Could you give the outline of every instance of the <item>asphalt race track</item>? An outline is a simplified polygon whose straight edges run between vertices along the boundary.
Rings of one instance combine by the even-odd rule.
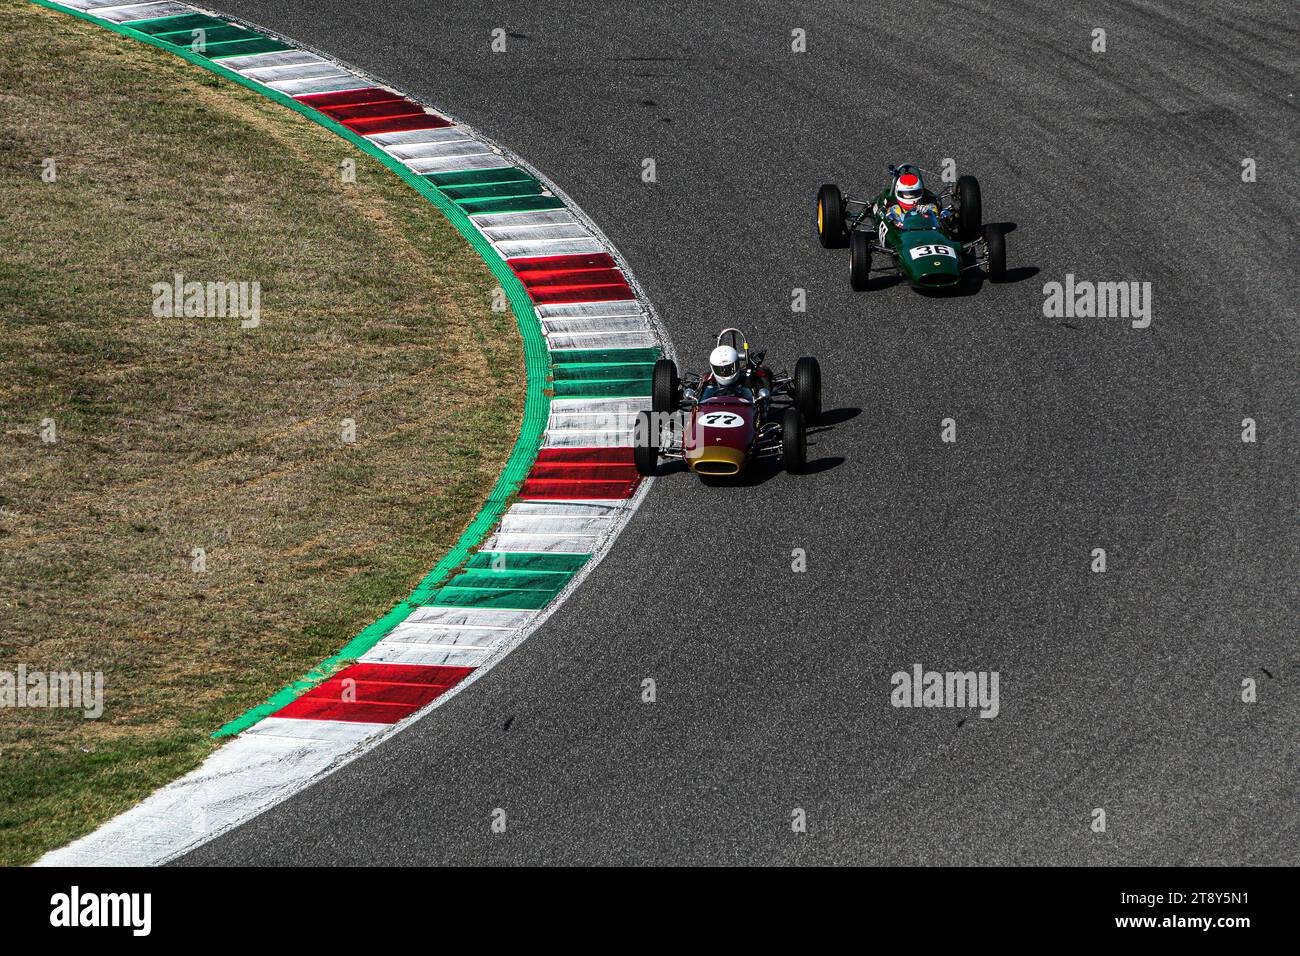
[[[1076,12],[1054,2],[661,4],[222,0],[214,5],[345,59],[448,110],[527,158],[568,192],[615,241],[661,314],[683,363],[698,370],[721,325],[740,325],[779,369],[805,354],[821,357],[830,424],[809,438],[814,473],[709,488],[688,473],[666,473],[606,559],[562,610],[496,669],[418,724],[303,793],[183,859],[202,864],[686,863],[1166,864],[1300,863],[1297,410],[1300,406],[1297,253],[1300,29],[1290,2],[1188,4],[1100,2]],[[1006,223],[1010,282],[963,296],[926,297],[902,285],[851,293],[845,251],[819,248],[812,199],[823,181],[860,195],[884,188],[886,162],[909,160],[936,171],[946,156],[982,180],[985,221]],[[998,671],[1001,713],[891,707],[891,673],[925,669]],[[1150,281],[1154,320],[1044,317],[1044,285],[1075,279]],[[957,444],[940,443],[940,419],[957,420]],[[508,29],[507,53],[489,52],[493,28]],[[791,53],[791,29],[807,30],[808,53]],[[1240,441],[1244,417],[1258,422],[1258,442]],[[1258,702],[1241,702],[1243,678],[1257,681]],[[1107,52],[1091,52],[1093,28],[1107,30]],[[1108,571],[1089,570],[1095,547],[1107,550]],[[791,831],[793,809],[807,811],[807,833]],[[806,289],[807,312],[791,311],[793,289]],[[1244,158],[1256,160],[1258,182],[1242,182]],[[491,832],[494,809],[507,811],[507,832]],[[645,158],[655,160],[657,184],[641,181]],[[791,571],[795,548],[806,550],[807,572]],[[644,679],[655,680],[657,702],[641,702]],[[1106,810],[1106,832],[1092,830],[1095,807]]]

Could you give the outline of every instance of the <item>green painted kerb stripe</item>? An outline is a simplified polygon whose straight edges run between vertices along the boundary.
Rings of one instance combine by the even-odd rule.
[[[531,211],[540,211],[564,208],[564,204],[558,197],[538,195],[526,195],[495,198],[460,200],[460,204],[467,214],[477,215]]]
[[[493,184],[536,181],[523,170],[512,167],[498,167],[490,169],[467,170],[430,174],[425,175],[434,184],[441,187],[480,184]]]
[[[558,350],[552,353],[552,361],[557,364],[613,364],[620,365],[648,363],[653,367],[653,363],[662,357],[662,351],[657,347],[639,348],[573,349]]]
[[[584,553],[546,552],[480,551],[474,555],[466,565],[466,569],[514,570],[576,572],[592,555]]]
[[[430,594],[468,560],[471,553],[497,524],[509,501],[534,462],[549,415],[550,399],[545,390],[551,364],[539,320],[521,281],[468,218],[471,210],[448,198],[428,178],[413,173],[395,159],[357,133],[280,92],[265,87],[207,58],[243,47],[245,52],[260,52],[260,47],[289,48],[274,39],[213,44],[206,57],[124,24],[114,24],[48,0],[30,0],[36,4],[82,19],[118,34],[155,46],[271,99],[331,131],[383,164],[436,206],[484,260],[508,297],[523,341],[526,376],[525,408],[519,436],[502,472],[484,504],[452,548],[420,582],[412,596]],[[409,597],[351,639],[339,652],[317,665],[309,674],[276,692],[270,699],[220,728],[213,737],[225,737],[241,732],[287,704],[374,646],[418,606]],[[167,24],[184,18],[148,21],[152,28],[166,33]],[[487,202],[525,201],[500,199]]]

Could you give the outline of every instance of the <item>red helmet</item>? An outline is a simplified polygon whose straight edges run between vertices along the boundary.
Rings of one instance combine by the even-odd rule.
[[[894,189],[894,196],[901,207],[906,210],[912,209],[920,200],[923,194],[923,186],[919,176],[912,173],[904,173],[897,178]]]

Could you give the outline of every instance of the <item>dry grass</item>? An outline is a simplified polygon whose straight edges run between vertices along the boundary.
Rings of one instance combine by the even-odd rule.
[[[195,765],[211,749],[210,732],[310,667],[399,600],[454,540],[498,476],[517,430],[522,404],[523,359],[510,315],[491,312],[490,272],[436,210],[380,165],[294,113],[155,49],[17,0],[0,2],[0,666],[104,672],[107,710],[99,721],[59,710],[0,710],[0,864],[24,863],[94,826]],[[200,281],[259,281],[263,290],[261,327],[241,330],[238,318],[154,318],[151,286],[177,272]],[[341,183],[340,162],[356,159],[357,184]],[[341,443],[342,419],[356,420],[356,444]],[[207,550],[207,572],[190,570],[193,548]],[[43,419],[56,423],[57,443],[41,442]],[[45,158],[55,159],[57,180],[41,181]]]

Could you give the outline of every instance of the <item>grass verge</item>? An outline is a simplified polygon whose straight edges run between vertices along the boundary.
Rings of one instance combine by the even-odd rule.
[[[103,672],[106,710],[98,720],[60,709],[0,708],[0,864],[23,864],[85,832],[197,765],[214,746],[208,734],[328,656],[403,596],[450,546],[493,485],[516,436],[523,402],[523,363],[513,317],[491,310],[493,279],[485,265],[437,211],[380,164],[304,118],[168,54],[20,0],[0,0],[0,519],[0,672],[18,669]],[[153,287],[179,273],[188,281],[260,283],[260,325],[243,329],[240,317],[157,317]],[[343,182],[345,159],[355,165],[355,183]]]

